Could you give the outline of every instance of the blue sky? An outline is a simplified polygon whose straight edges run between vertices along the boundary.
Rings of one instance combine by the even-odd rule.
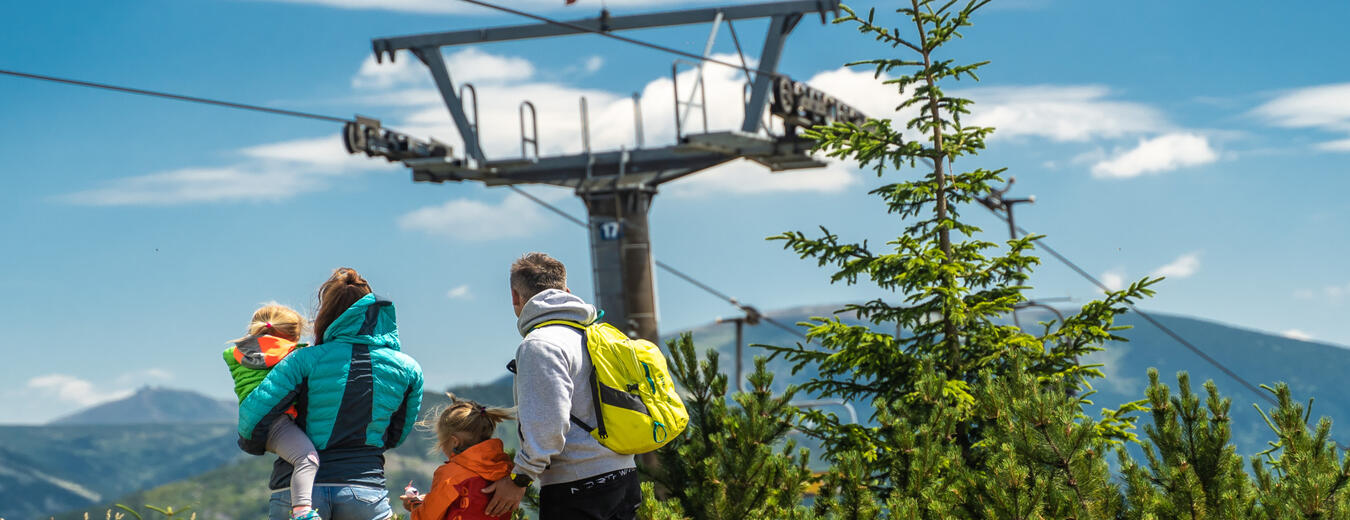
[[[570,264],[575,292],[591,294],[586,233],[505,190],[467,184],[414,184],[403,168],[344,153],[337,141],[340,126],[0,77],[1,235],[8,244],[0,272],[9,359],[0,369],[0,423],[40,422],[147,384],[190,388],[225,399],[231,386],[218,354],[259,303],[274,299],[312,312],[316,287],[335,266],[354,266],[398,305],[405,350],[422,362],[430,387],[496,379],[518,340],[505,288],[505,267],[523,251],[546,250]],[[1037,195],[1036,205],[1019,207],[1018,221],[1102,279],[1116,284],[1159,272],[1170,276],[1145,308],[1338,344],[1350,344],[1341,324],[1350,295],[1346,258],[1350,83],[1339,56],[1350,40],[1340,26],[1350,4],[1322,3],[1297,11],[1252,1],[1228,2],[1220,10],[1196,3],[997,0],[950,50],[959,60],[990,59],[980,81],[953,86],[977,101],[975,121],[1000,128],[986,153],[963,166],[1008,166],[1017,195]],[[164,1],[31,3],[13,7],[0,22],[0,67],[343,116],[359,113],[462,148],[421,64],[405,55],[395,65],[374,65],[370,38],[523,22],[449,0]],[[823,272],[762,240],[767,235],[824,224],[852,238],[886,240],[900,228],[865,191],[881,181],[845,166],[772,175],[751,165],[733,164],[663,187],[652,214],[656,256],[763,310],[877,297],[868,287],[830,286]],[[544,152],[579,151],[576,99],[588,97],[597,148],[631,144],[631,93],[641,92],[649,145],[672,140],[668,55],[592,36],[570,38],[445,49],[456,80],[474,82],[482,98],[484,146],[492,158],[519,154],[516,105],[525,98],[540,106]],[[879,117],[897,104],[895,94],[842,63],[891,52],[852,32],[807,18],[790,38],[780,69]],[[663,332],[673,332],[734,314],[733,308],[662,272],[657,279]],[[738,125],[739,77],[715,66],[707,69],[713,130]],[[1095,289],[1048,258],[1033,279],[1037,296],[1092,299]],[[699,52],[709,26],[629,32],[629,36]],[[599,3],[526,0],[511,5],[560,17],[594,16]],[[610,1],[615,13],[660,10],[685,2]],[[755,57],[765,23],[744,21],[735,28]],[[583,208],[567,190],[532,189],[580,217]],[[1000,224],[973,209],[968,215],[1002,239]],[[714,51],[735,60],[725,28]]]

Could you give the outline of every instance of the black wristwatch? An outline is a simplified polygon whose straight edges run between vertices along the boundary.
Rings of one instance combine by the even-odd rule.
[[[527,488],[533,483],[533,479],[527,475],[514,473],[511,473],[510,476],[512,482],[519,487]]]

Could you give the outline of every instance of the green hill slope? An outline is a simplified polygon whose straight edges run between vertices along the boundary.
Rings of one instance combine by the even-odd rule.
[[[160,424],[153,425],[0,426],[0,518],[28,518],[94,503],[140,489],[186,478],[242,457],[234,446],[234,430],[231,424]]]

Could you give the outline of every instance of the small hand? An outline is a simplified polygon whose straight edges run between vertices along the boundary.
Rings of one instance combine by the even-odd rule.
[[[415,508],[422,504],[424,497],[419,495],[406,495],[406,494],[399,497],[402,501],[403,508],[410,512]]]
[[[493,495],[485,511],[485,515],[493,517],[505,517],[517,509],[526,491],[526,488],[518,486],[507,476],[482,489],[482,493]]]

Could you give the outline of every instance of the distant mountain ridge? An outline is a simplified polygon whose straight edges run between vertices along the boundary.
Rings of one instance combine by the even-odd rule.
[[[237,402],[215,399],[194,391],[147,386],[139,389],[132,395],[125,398],[89,407],[51,421],[48,425],[174,424],[195,423],[234,423],[237,417]]]

